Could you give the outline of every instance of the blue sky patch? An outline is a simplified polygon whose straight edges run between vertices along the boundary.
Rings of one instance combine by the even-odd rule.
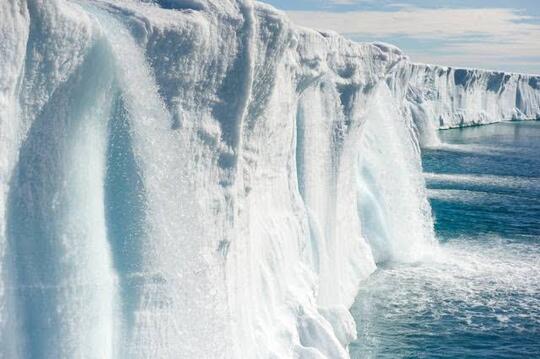
[[[510,2],[501,0],[464,0],[442,1],[410,0],[397,1],[385,0],[267,0],[266,2],[286,11],[295,23],[322,30],[334,30],[356,41],[382,41],[391,43],[403,49],[410,57],[412,61],[432,63],[451,66],[474,67],[516,72],[540,73],[540,2],[535,0],[515,0]]]

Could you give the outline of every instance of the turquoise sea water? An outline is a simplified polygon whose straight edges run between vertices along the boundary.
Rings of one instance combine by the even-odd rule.
[[[386,263],[363,284],[352,310],[357,323],[358,340],[351,344],[350,350],[352,358],[540,358],[540,122],[517,122],[442,131],[440,135],[443,145],[436,149],[424,150],[423,165],[435,222],[435,227],[440,246],[432,256],[419,263]]]

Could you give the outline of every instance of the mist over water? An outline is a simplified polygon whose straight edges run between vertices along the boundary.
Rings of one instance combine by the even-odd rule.
[[[441,245],[429,258],[416,263],[385,262],[363,285],[351,311],[357,322],[358,340],[350,345],[352,358],[394,358],[398,357],[463,358],[529,358],[540,356],[540,227],[538,219],[540,214],[540,161],[537,155],[540,145],[540,122],[520,122],[442,131],[439,134],[443,144],[439,148],[423,150],[423,167],[435,223],[436,234]]]

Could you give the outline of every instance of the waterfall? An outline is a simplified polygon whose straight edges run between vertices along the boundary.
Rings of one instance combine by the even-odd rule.
[[[434,241],[433,221],[422,174],[419,143],[413,118],[407,116],[401,112],[388,88],[383,84],[375,94],[370,112],[366,115],[367,119],[363,129],[359,152],[358,169],[358,212],[362,226],[362,233],[369,243],[374,255],[376,262],[397,261],[416,261],[429,254]]]
[[[114,355],[117,295],[116,290],[116,276],[111,266],[111,255],[105,220],[104,191],[107,138],[107,120],[111,107],[111,99],[107,96],[111,88],[112,66],[108,60],[106,44],[97,41],[73,77],[57,90],[54,95],[33,122],[20,148],[16,166],[9,184],[6,215],[8,240],[7,253],[13,265],[16,306],[23,333],[23,354],[30,357],[110,357]]]
[[[203,156],[205,150],[189,128],[188,118],[183,118],[183,123],[179,125],[177,116],[171,114],[161,96],[143,50],[136,42],[129,28],[111,8],[89,6],[88,11],[95,15],[103,30],[114,60],[118,99],[116,109],[111,118],[110,131],[117,131],[110,149],[118,152],[115,157],[111,152],[109,194],[109,225],[118,227],[108,239],[113,243],[115,266],[121,281],[123,328],[118,345],[122,350],[122,356],[133,358],[154,356],[167,357],[211,355],[213,351],[222,355],[227,351],[226,309],[224,295],[223,270],[220,257],[211,257],[206,253],[215,249],[210,242],[218,229],[214,223],[221,218],[204,218],[209,211],[206,206],[211,205],[212,192],[205,193],[195,187],[200,172],[209,173],[205,168],[197,168],[196,157]],[[210,349],[205,344],[209,336],[222,343]],[[135,181],[129,189],[118,181]],[[126,217],[123,212],[133,213],[136,217]],[[215,311],[208,312],[207,307],[215,307]],[[178,131],[178,126],[182,126],[183,131]]]
[[[416,231],[397,245],[393,236],[411,221],[422,221],[416,206],[423,206],[417,180],[418,157],[410,129],[396,119],[400,116],[385,85],[377,86],[389,66],[402,58],[399,52],[369,45],[360,46],[350,55],[331,60],[332,71],[313,64],[334,46],[345,46],[342,38],[333,39],[340,44],[328,45],[320,34],[297,32],[287,20],[262,4],[240,3],[232,7],[214,5],[214,14],[205,6],[192,8],[136,2],[54,0],[45,4],[33,0],[28,2],[28,36],[8,54],[14,64],[26,55],[24,70],[12,69],[20,84],[4,97],[9,106],[0,119],[11,157],[3,158],[5,228],[2,281],[2,327],[3,354],[15,357],[83,357],[94,358],[289,356],[319,355],[346,359],[346,346],[355,336],[355,326],[349,311],[360,281],[368,276],[381,258],[374,227],[366,216],[373,206],[380,208],[381,224],[386,228],[386,252],[393,258],[404,256],[410,241],[423,230],[420,223],[410,227]],[[365,172],[378,181],[384,177],[380,140],[395,143],[383,156],[396,155],[394,181],[377,183],[383,192],[376,193]],[[394,205],[398,191],[390,185],[411,186],[408,205]],[[393,219],[393,210],[406,216],[399,221]],[[299,38],[311,45],[300,49]]]
[[[459,123],[459,116],[450,116],[467,84],[451,84],[455,71],[410,64],[401,50],[386,44],[357,44],[334,34],[299,28],[271,6],[249,0],[162,1],[76,0],[5,0],[0,8],[0,357],[125,358],[348,357],[347,347],[357,333],[349,309],[364,280],[380,266],[392,261],[415,262],[429,255],[434,245],[433,222],[421,170],[419,143],[436,144],[436,128]],[[506,115],[535,115],[537,81],[516,76],[508,81],[500,111]],[[462,119],[468,124],[497,98],[494,91],[485,102],[470,100],[473,110]],[[482,74],[483,82],[493,83],[494,75]],[[519,89],[519,109],[513,109]]]

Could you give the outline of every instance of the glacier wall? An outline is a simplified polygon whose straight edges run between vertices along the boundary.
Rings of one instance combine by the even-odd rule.
[[[473,69],[464,69],[422,64],[407,64],[389,75],[388,82],[398,96],[404,99],[405,112],[412,116],[419,129],[423,145],[434,145],[438,141],[435,130],[514,120],[533,120],[540,119],[540,76]]]
[[[400,50],[385,44],[355,44],[333,33],[322,33],[293,26],[283,14],[266,5],[246,0],[5,0],[0,5],[0,357],[109,358],[226,358],[255,357],[348,358],[347,345],[357,334],[349,310],[361,281],[374,271],[378,263],[394,260],[414,261],[429,253],[433,244],[433,224],[421,174],[419,141],[440,126],[455,124],[453,109],[471,110],[467,123],[495,103],[500,114],[519,110],[526,117],[538,112],[538,93],[535,80],[511,80],[520,93],[503,90],[483,101],[482,81],[456,82],[454,75],[438,75],[442,68],[410,64]]]

